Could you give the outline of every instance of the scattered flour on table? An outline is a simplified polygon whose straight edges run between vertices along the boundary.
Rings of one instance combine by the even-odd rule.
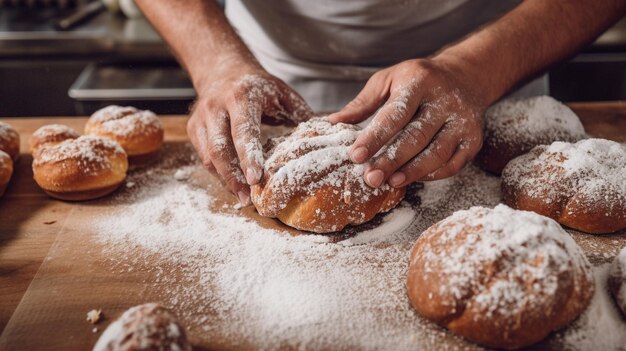
[[[292,236],[285,232],[264,228],[252,220],[236,215],[211,211],[214,199],[190,180],[181,183],[172,176],[176,169],[141,170],[131,175],[129,180],[137,184],[132,190],[113,199],[116,211],[105,217],[94,218],[95,239],[102,244],[114,271],[119,274],[139,270],[166,305],[172,308],[191,331],[192,342],[227,338],[234,343],[231,347],[251,345],[256,349],[274,349],[289,346],[300,349],[386,349],[393,344],[395,350],[438,349],[479,349],[473,345],[420,318],[410,306],[404,289],[410,250],[418,235],[426,228],[457,210],[477,205],[492,207],[500,202],[500,178],[487,175],[473,166],[468,166],[462,173],[452,178],[425,184],[423,189],[409,191],[406,198],[419,198],[420,206],[411,207],[406,201],[381,220],[381,225],[338,244],[332,244],[327,236],[319,235]],[[585,335],[588,326],[584,326],[580,333]]]

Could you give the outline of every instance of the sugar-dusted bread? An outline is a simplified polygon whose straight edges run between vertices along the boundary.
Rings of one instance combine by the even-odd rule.
[[[187,339],[184,328],[180,325],[175,315],[168,309],[153,302],[133,307],[123,313],[121,317],[112,323],[104,332],[94,347],[92,351],[149,351],[154,350],[191,351],[192,349]]]
[[[485,135],[483,145],[475,160],[476,164],[483,169],[495,174],[500,174],[508,162],[514,158],[526,153],[537,145],[550,144],[555,141],[575,142],[585,138],[585,130],[576,114],[567,106],[548,96],[538,96],[529,98],[504,100],[494,105],[485,112]]]
[[[324,117],[317,117],[300,124],[289,134],[283,137],[270,139],[266,146],[264,173],[260,183],[252,187],[251,200],[262,216],[275,217],[290,226],[303,230],[321,233],[338,231],[349,225],[357,225],[371,220],[376,214],[390,210],[402,200],[406,188],[393,188],[386,184],[378,188],[371,188],[363,181],[363,174],[366,166],[352,163],[348,156],[349,148],[356,138],[359,130],[358,126],[340,123],[333,125]]]
[[[552,332],[565,326],[586,309],[594,292],[594,282],[590,264],[572,238],[553,220],[531,212],[514,210],[504,205],[499,205],[493,209],[475,207],[457,212],[427,229],[417,240],[411,254],[407,283],[407,290],[410,301],[420,315],[480,345],[500,349],[516,349],[536,343]]]
[[[613,141],[602,139],[586,139],[576,143],[556,142],[548,146],[538,146],[530,152],[511,161],[505,168],[502,175],[502,190],[504,202],[513,208],[533,211],[552,218],[564,225],[585,232],[597,234],[610,233],[626,228],[626,146]]]

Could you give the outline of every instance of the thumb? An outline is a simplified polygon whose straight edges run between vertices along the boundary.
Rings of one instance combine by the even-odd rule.
[[[383,79],[378,78],[378,75],[373,75],[368,81],[364,87],[355,98],[351,101],[340,111],[330,114],[328,118],[331,123],[358,123],[368,118],[381,106],[389,92],[389,88]]]

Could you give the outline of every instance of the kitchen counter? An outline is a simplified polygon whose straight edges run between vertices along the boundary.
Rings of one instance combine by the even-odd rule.
[[[121,15],[117,15],[105,12],[70,31],[58,31],[53,28],[54,21],[46,19],[45,12],[38,14],[37,10],[18,8],[4,8],[0,13],[0,58],[25,57],[31,59],[39,57],[62,56],[68,56],[74,59],[81,56],[95,57],[102,59],[109,57],[123,58],[142,57],[146,56],[155,59],[174,59],[163,41],[145,18],[128,19]],[[26,15],[24,11],[31,11],[31,15]],[[30,26],[26,22],[32,22]]]
[[[4,197],[0,199],[0,297],[0,332],[4,329],[46,256],[57,235],[63,228],[65,222],[75,209],[83,205],[79,203],[70,203],[54,200],[45,195],[37,186],[32,179],[30,164],[32,160],[28,144],[30,136],[35,129],[45,124],[58,123],[65,124],[82,131],[86,118],[73,118],[0,118],[1,121],[10,123],[21,134],[21,156],[10,184]],[[570,105],[580,117],[590,135],[626,142],[626,102],[608,102],[606,103],[585,103]],[[165,127],[165,143],[178,143],[186,141],[185,127],[186,119],[182,116],[163,116],[162,120]]]

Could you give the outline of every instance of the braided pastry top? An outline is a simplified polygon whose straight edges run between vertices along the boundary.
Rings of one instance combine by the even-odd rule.
[[[386,184],[378,188],[371,188],[363,180],[365,165],[352,163],[348,155],[349,146],[355,141],[360,129],[358,126],[340,123],[333,125],[324,117],[317,117],[300,124],[288,135],[269,140],[265,147],[265,156],[264,175],[259,184],[252,187],[252,201],[261,215],[279,218],[282,222],[299,229],[316,232],[331,232],[340,230],[347,225],[361,224],[372,219],[377,213],[388,211],[400,202],[405,192],[405,188],[395,189]]]

